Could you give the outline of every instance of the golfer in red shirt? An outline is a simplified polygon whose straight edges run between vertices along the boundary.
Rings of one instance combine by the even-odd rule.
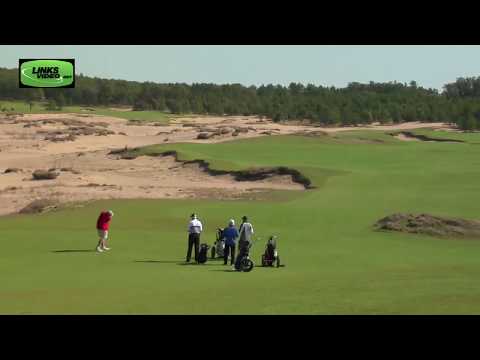
[[[97,246],[97,250],[98,252],[102,252],[106,250],[110,250],[111,249],[106,246],[106,242],[108,238],[108,234],[110,222],[114,214],[111,210],[107,211],[102,211],[98,218],[96,226],[99,238],[99,242]]]

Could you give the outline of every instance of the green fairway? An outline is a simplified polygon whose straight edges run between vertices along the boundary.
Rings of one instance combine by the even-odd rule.
[[[441,139],[458,140],[474,144],[480,144],[480,132],[468,132],[464,133],[460,132],[440,131],[433,131],[429,129],[418,129],[412,132],[418,135],[425,135],[433,139]]]
[[[52,113],[71,113],[92,114],[113,117],[121,118],[129,120],[137,120],[149,122],[160,122],[167,123],[169,119],[176,116],[159,111],[121,111],[103,107],[75,106],[64,106],[61,111],[55,111],[45,110],[45,104],[34,102],[31,112],[28,103],[17,101],[6,101],[0,100],[0,110],[4,108],[9,112],[12,111],[28,114],[30,113],[34,114],[45,113],[45,114]]]
[[[140,151],[153,154],[169,150],[178,150],[180,159],[206,159],[212,168],[233,170],[264,166],[287,166],[298,170],[312,181],[315,189],[296,192],[272,192],[268,199],[254,201],[156,200],[110,200],[41,215],[11,216],[0,218],[0,313],[5,314],[373,314],[480,314],[480,240],[438,239],[433,237],[374,231],[372,226],[378,219],[396,212],[429,213],[434,215],[480,219],[480,133],[455,134],[455,139],[463,139],[467,143],[402,142],[381,132],[367,131],[351,131],[328,137],[274,136],[214,144],[172,144],[149,147]],[[204,265],[184,265],[187,241],[187,223],[192,212],[198,213],[206,228],[201,241],[213,245],[216,227],[225,226],[230,217],[239,222],[242,215],[249,215],[257,235],[263,238],[252,248],[252,257],[258,266],[268,235],[278,234],[279,255],[286,266],[278,269],[255,267],[251,273],[234,273],[220,261],[209,261]],[[93,252],[97,241],[94,225],[100,210],[109,208],[115,212],[111,227],[111,252],[100,254]],[[452,135],[422,129],[421,134]]]

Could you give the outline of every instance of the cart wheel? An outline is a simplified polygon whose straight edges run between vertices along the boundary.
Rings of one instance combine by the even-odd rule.
[[[249,272],[253,269],[254,265],[253,261],[249,259],[245,258],[247,259],[243,259],[241,263],[241,270],[244,272]]]

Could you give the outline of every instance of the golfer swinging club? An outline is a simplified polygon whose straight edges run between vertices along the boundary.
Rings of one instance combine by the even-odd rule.
[[[198,219],[196,214],[192,214],[190,223],[189,221],[188,230],[189,235],[188,240],[188,248],[186,260],[188,262],[190,262],[192,249],[193,245],[195,248],[195,261],[198,261],[198,256],[200,239],[200,235],[203,230],[202,223]]]
[[[111,210],[107,211],[102,211],[99,216],[97,220],[97,226],[96,224],[97,232],[99,237],[99,241],[96,249],[98,252],[102,252],[106,250],[111,250],[107,246],[107,242],[110,222],[114,214]]]

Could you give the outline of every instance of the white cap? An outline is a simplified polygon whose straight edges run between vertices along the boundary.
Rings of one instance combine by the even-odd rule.
[[[108,212],[113,218],[114,214],[112,210],[109,210]]]
[[[229,221],[229,225],[232,226],[236,225],[235,224],[235,223],[234,219],[230,219]]]

